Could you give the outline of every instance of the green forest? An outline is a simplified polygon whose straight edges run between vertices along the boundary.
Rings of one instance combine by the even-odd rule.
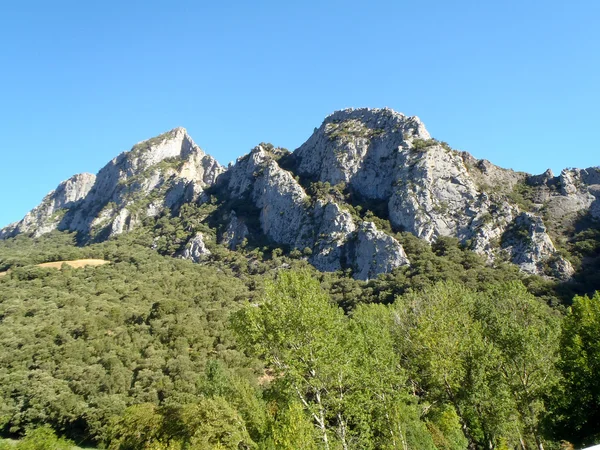
[[[179,243],[187,239],[185,223],[159,219],[147,227],[98,243],[80,246],[74,234],[54,232],[37,239],[21,236],[0,242],[0,348],[0,449],[34,449],[101,448],[117,450],[150,449],[400,449],[405,450],[538,449],[571,449],[600,442],[600,294],[594,294],[595,284],[567,285],[519,272],[515,266],[503,262],[492,266],[451,238],[441,238],[432,246],[406,233],[397,234],[412,263],[369,282],[353,280],[347,273],[320,273],[309,265],[302,253],[264,246],[247,246],[235,252],[211,243],[212,258],[201,265],[172,257]],[[111,263],[96,267],[52,269],[35,266],[42,262],[100,258]]]

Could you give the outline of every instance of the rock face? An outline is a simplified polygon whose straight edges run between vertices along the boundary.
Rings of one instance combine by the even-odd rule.
[[[525,272],[532,274],[544,273],[546,265],[557,278],[568,279],[574,272],[572,265],[561,257],[548,235],[547,230],[541,218],[529,213],[521,213],[510,225],[503,237],[502,247],[509,253],[511,261],[518,266]]]
[[[147,217],[155,217],[169,211],[177,213],[179,207],[187,202],[204,203],[208,198],[206,190],[221,203],[223,223],[216,233],[219,242],[233,250],[258,237],[287,249],[299,249],[317,269],[328,271],[351,269],[356,278],[369,279],[409,263],[402,247],[392,234],[378,228],[365,212],[371,209],[384,223],[384,229],[409,232],[431,243],[442,236],[456,236],[464,245],[494,261],[499,258],[511,261],[528,273],[549,275],[566,280],[574,271],[557,249],[550,236],[560,236],[561,227],[585,215],[600,221],[600,168],[564,169],[558,177],[550,171],[535,176],[501,168],[432,139],[421,120],[387,109],[360,108],[338,111],[330,115],[303,145],[292,153],[268,144],[260,145],[225,169],[196,145],[182,127],[136,145],[109,162],[97,175],[80,174],[62,183],[19,222],[0,230],[0,239],[23,233],[38,236],[55,229],[76,231],[87,237],[98,240],[132,230]],[[202,233],[194,235],[179,255],[197,261],[210,257]]]
[[[222,243],[232,250],[237,249],[243,242],[249,234],[249,230],[244,221],[238,219],[237,215],[235,211],[231,211],[229,222],[227,227],[223,235],[222,239]]]
[[[181,255],[182,258],[191,260],[197,263],[207,258],[211,255],[210,251],[206,246],[204,240],[205,239],[203,233],[198,233],[190,239]]]
[[[38,206],[31,211],[19,222],[8,226],[0,231],[0,239],[11,237],[21,233],[30,234],[36,237],[56,229],[67,211],[77,205],[88,195],[94,184],[96,178],[93,174],[83,173],[74,176],[59,184],[57,188],[46,196]]]
[[[88,174],[78,175],[62,183],[19,223],[9,231],[3,231],[1,237],[7,237],[20,233],[26,233],[37,236],[55,229],[77,231],[89,236],[109,237],[130,230],[146,216],[156,216],[167,208],[172,208],[184,202],[198,200],[206,187],[212,185],[223,169],[214,158],[205,154],[193,141],[183,128],[177,128],[155,138],[137,144],[128,152],[124,152],[107,164],[96,176]]]
[[[600,168],[596,167],[585,169],[566,169],[561,172],[557,182],[553,183],[560,185],[560,191],[563,197],[554,197],[550,203],[556,203],[559,198],[560,207],[555,209],[562,209],[563,214],[577,212],[591,208],[590,212],[596,219],[600,218],[598,214],[598,202],[600,198]],[[551,184],[553,180],[549,180],[546,184]]]
[[[374,223],[370,222],[363,222],[357,234],[355,251],[356,277],[359,279],[367,279],[374,278],[381,273],[387,273],[398,267],[410,264],[401,245],[392,237],[377,229]]]
[[[440,236],[454,236],[477,252],[492,260],[499,255],[499,241],[509,226],[522,211],[520,206],[509,201],[514,189],[527,181],[528,175],[500,168],[484,160],[477,160],[467,153],[454,151],[444,143],[433,140],[418,118],[405,116],[390,110],[357,109],[339,111],[326,118],[323,124],[294,154],[298,174],[308,179],[343,186],[367,204],[384,202],[387,207],[387,216],[395,229],[408,231],[432,243]],[[564,277],[570,275],[569,266],[556,251],[553,247],[542,246],[538,249],[544,260],[551,257],[563,261],[559,265],[565,269]],[[572,174],[572,184],[583,177],[592,178],[588,170],[584,176],[579,172]],[[553,175],[548,173],[531,181],[542,184]],[[586,197],[588,201],[578,200],[586,207],[590,206],[591,197]],[[536,273],[541,273],[540,264],[536,264]],[[544,239],[552,242],[544,229]]]
[[[275,161],[269,161],[261,174],[255,182],[252,198],[255,204],[260,210],[260,221],[263,232],[275,242],[281,243],[300,248],[310,245],[311,238],[309,234],[312,227],[309,221],[309,212],[305,204],[308,198],[302,187],[296,181],[290,173],[280,168]]]
[[[344,210],[330,197],[313,201],[290,172],[282,168],[277,161],[281,156],[277,149],[268,149],[259,145],[247,156],[239,159],[226,176],[226,183],[230,197],[243,202],[251,202],[258,210],[261,230],[271,241],[277,244],[301,250],[309,249],[311,254],[310,261],[319,270],[334,271],[353,266],[355,277],[362,279],[371,278],[408,262],[401,246],[395,239],[381,232],[359,233],[360,251],[356,254],[361,256],[360,260],[353,254],[353,241],[357,240],[356,225],[350,213]],[[231,221],[227,230],[234,228],[238,215],[234,210],[235,222]],[[364,256],[370,251],[380,251],[376,257],[371,253],[368,257]],[[231,247],[229,238],[223,238]],[[396,255],[399,248],[402,258]],[[396,245],[387,245],[392,240]]]
[[[343,182],[367,199],[386,199],[392,193],[399,153],[404,149],[408,149],[414,139],[428,140],[430,136],[418,117],[408,117],[389,109],[364,109],[338,111],[327,117],[319,129],[294,153],[298,162],[297,171],[303,176],[335,185]]]
[[[327,202],[323,200],[318,200],[313,211],[315,222],[319,222],[319,228],[315,238],[315,242],[313,248],[313,253],[310,260],[313,265],[321,270],[331,272],[343,269],[351,259],[347,255],[347,244],[351,239],[356,228],[352,215],[348,211],[344,211],[339,205],[334,202]]]

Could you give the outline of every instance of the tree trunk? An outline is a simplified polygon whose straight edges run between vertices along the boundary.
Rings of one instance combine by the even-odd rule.
[[[339,435],[342,445],[343,450],[348,450],[348,446],[346,436],[346,425],[341,415],[341,413],[338,413],[337,416],[339,423]]]

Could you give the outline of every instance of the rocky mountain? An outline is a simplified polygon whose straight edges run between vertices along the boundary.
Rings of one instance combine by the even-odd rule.
[[[156,216],[164,210],[182,202],[199,201],[205,187],[211,185],[224,170],[215,159],[205,153],[196,145],[183,128],[177,128],[152,139],[136,144],[130,151],[120,154],[99,171],[97,175],[85,174],[76,175],[63,182],[43,199],[42,203],[25,216],[23,220],[0,230],[0,239],[23,233],[39,236],[55,229],[76,231],[88,236],[100,236],[104,238],[132,229],[142,217]]]
[[[97,175],[79,174],[62,183],[19,222],[0,230],[2,240],[23,233],[38,236],[56,229],[77,231],[83,240],[102,240],[142,225],[147,218],[179,213],[183,205],[216,205],[217,213],[203,215],[204,232],[195,228],[176,254],[200,263],[212,254],[206,245],[208,227],[220,243],[233,250],[249,242],[263,242],[301,253],[317,268],[324,271],[351,270],[355,278],[368,279],[410,263],[395,233],[405,230],[431,243],[443,236],[457,237],[462,244],[485,256],[489,262],[508,260],[528,273],[567,279],[574,273],[572,265],[559,249],[579,219],[600,220],[600,168],[564,169],[558,177],[550,173],[534,175],[504,169],[451,148],[445,143],[431,138],[421,120],[387,109],[361,109],[340,110],[330,115],[303,145],[293,152],[262,143],[226,169],[197,146],[182,127],[140,143],[108,163]]]

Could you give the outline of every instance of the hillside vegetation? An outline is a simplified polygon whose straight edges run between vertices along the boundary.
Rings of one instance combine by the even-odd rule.
[[[477,255],[460,247],[455,239],[439,240],[434,247],[407,234],[401,237],[413,264],[365,283],[340,273],[318,273],[299,255],[287,255],[274,248],[247,248],[236,253],[214,244],[212,259],[202,264],[164,256],[148,248],[148,242],[164,222],[100,243],[78,248],[73,234],[55,233],[36,239],[21,236],[0,242],[0,266],[11,271],[0,280],[0,424],[4,437],[18,437],[32,427],[46,425],[75,442],[117,449],[168,448],[404,448],[417,449],[516,448],[558,448],[562,438],[578,444],[598,439],[599,386],[596,377],[600,352],[596,331],[600,323],[600,297],[577,297],[569,309],[548,307],[562,303],[552,282],[525,276],[511,265],[486,266]],[[104,259],[112,264],[58,270],[36,266],[48,260]]]

